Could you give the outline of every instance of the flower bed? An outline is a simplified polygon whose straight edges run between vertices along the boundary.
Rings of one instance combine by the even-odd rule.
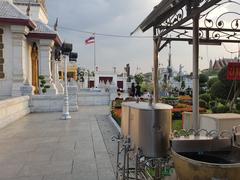
[[[111,115],[112,113],[112,116],[118,124],[120,127],[121,125],[122,111],[122,109],[120,108],[112,108]]]
[[[185,112],[192,112],[192,106],[185,104],[177,104],[172,110],[172,119],[175,120],[182,120],[182,113]],[[206,109],[205,108],[201,108],[200,106],[199,111],[201,113],[205,113],[206,111]]]

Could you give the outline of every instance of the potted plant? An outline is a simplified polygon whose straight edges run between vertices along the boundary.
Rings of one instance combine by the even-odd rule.
[[[48,91],[46,90],[50,88],[50,85],[46,85],[46,81],[44,76],[42,75],[39,76],[40,84],[41,92],[44,94]]]

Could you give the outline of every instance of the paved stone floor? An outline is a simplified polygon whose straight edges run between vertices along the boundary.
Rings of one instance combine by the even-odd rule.
[[[70,120],[58,120],[62,113],[33,113],[11,124],[5,128],[0,130],[0,180],[113,180],[114,176],[113,169],[100,131],[96,119],[99,116],[105,115],[109,113],[109,107],[95,106],[97,107],[80,107],[79,112],[71,113],[72,119]]]

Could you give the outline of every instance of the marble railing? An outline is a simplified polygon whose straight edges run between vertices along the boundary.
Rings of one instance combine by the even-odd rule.
[[[1,100],[0,103],[0,128],[2,128],[9,124],[26,115],[30,113],[29,104],[29,96],[24,96],[20,97],[17,97],[4,100]]]
[[[33,95],[31,99],[30,104],[31,112],[62,112],[63,108],[64,99],[64,95],[63,94],[60,94],[56,95]],[[69,110],[70,112],[74,112],[78,111],[77,96],[77,87],[73,86],[69,86],[71,87],[68,87],[69,103]]]

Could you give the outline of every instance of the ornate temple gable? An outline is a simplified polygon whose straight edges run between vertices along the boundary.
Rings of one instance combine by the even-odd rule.
[[[46,3],[45,5],[45,0],[13,0],[14,4],[19,4],[28,5],[30,1],[31,5],[40,5],[47,13]]]
[[[40,7],[40,12],[37,13],[40,14],[42,14],[40,13],[44,14],[45,18],[43,19],[48,19],[48,17],[46,5],[45,0],[13,0],[13,3],[18,6],[21,7],[25,7],[25,8],[26,9],[30,2],[31,7]],[[26,10],[24,10],[24,14],[26,11]],[[32,18],[35,20],[37,19]],[[21,8],[23,10],[24,8]],[[41,16],[43,15],[39,15]]]

